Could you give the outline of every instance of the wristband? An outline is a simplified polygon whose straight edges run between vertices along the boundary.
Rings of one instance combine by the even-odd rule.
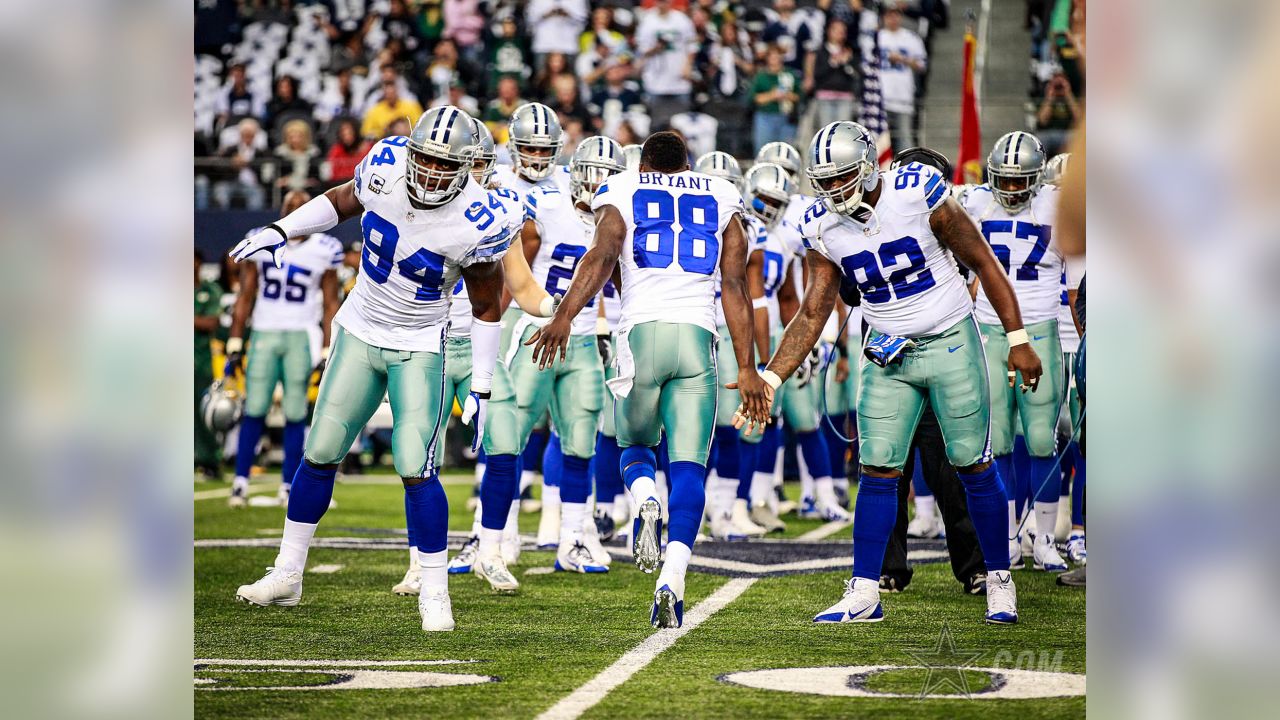
[[[266,228],[274,230],[279,233],[282,237],[282,241],[288,241],[289,237],[285,230],[278,225],[274,223],[270,224]]]
[[[1028,334],[1024,327],[1013,331],[1007,332],[1007,339],[1010,347],[1013,347],[1026,344],[1029,342]]]
[[[848,347],[843,343],[837,343],[835,347],[836,347],[836,352],[839,357],[843,359],[848,359],[849,355]]]
[[[483,391],[473,390],[472,389],[471,394],[475,395],[478,399],[482,399],[486,400],[491,398],[491,392],[487,390]]]
[[[761,377],[773,390],[777,390],[783,381],[777,374],[770,370],[764,370],[761,374],[760,372]]]
[[[331,348],[328,346],[324,346],[320,352],[320,360],[327,361],[329,357]]]
[[[553,316],[555,308],[555,303],[553,298],[549,295],[539,303],[539,311],[538,313],[541,317],[548,318]]]
[[[768,309],[768,299],[764,297],[752,299],[752,309]]]
[[[243,339],[239,337],[229,337],[225,344],[225,353],[228,355],[234,354],[242,352],[243,346]]]

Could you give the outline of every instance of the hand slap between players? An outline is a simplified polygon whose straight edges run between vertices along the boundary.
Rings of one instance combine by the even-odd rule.
[[[524,344],[533,346],[532,361],[542,369],[546,369],[556,362],[557,352],[561,362],[565,361],[571,328],[571,321],[567,318],[557,315],[546,325],[535,332]]]
[[[1010,347],[1008,359],[1008,382],[1010,387],[1014,386],[1018,373],[1022,374],[1022,391],[1026,392],[1029,388],[1033,393],[1037,388],[1042,372],[1041,360],[1029,344],[1024,343]]]
[[[725,385],[726,389],[737,390],[741,398],[741,403],[734,415],[733,425],[736,430],[746,427],[746,434],[750,435],[757,426],[762,434],[771,420],[770,411],[775,390],[755,372],[740,372],[737,381]]]

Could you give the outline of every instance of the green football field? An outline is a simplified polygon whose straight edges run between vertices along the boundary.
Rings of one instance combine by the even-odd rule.
[[[849,530],[844,528],[814,546],[825,550],[832,568],[800,574],[773,573],[767,566],[806,560],[793,538],[822,528],[822,522],[789,520],[788,541],[720,547],[745,564],[699,569],[696,562],[688,577],[683,630],[655,632],[648,623],[654,578],[635,569],[621,544],[612,545],[613,571],[600,577],[550,573],[554,553],[525,551],[515,570],[523,589],[517,597],[495,595],[475,576],[450,576],[456,632],[427,634],[420,630],[415,598],[394,596],[390,590],[407,567],[402,494],[396,477],[374,475],[337,485],[337,507],[325,516],[309,558],[303,601],[295,608],[253,608],[233,600],[237,585],[255,580],[274,559],[283,513],[278,507],[227,509],[225,483],[195,482],[195,711],[198,717],[257,718],[434,717],[461,718],[558,718],[1043,717],[1084,716],[1085,593],[1056,585],[1051,574],[1017,570],[1020,623],[1006,628],[983,625],[984,598],[964,595],[945,563],[920,564],[907,591],[883,597],[887,619],[879,624],[812,625],[811,617],[839,599],[847,575]],[[454,532],[469,529],[470,473],[445,476]],[[522,531],[532,536],[538,516],[523,515]],[[273,479],[254,485],[254,494],[273,494]]]

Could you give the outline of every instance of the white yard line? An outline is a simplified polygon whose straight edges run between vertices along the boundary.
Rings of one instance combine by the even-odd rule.
[[[281,660],[259,659],[220,659],[196,658],[193,663],[197,665],[275,667],[334,667],[351,668],[417,666],[460,664],[481,662],[473,659],[461,660],[299,660],[289,659]]]
[[[850,526],[853,521],[832,521],[825,524],[794,538],[798,541],[812,541],[824,539]]]
[[[339,489],[343,484],[358,485],[391,485],[398,486],[402,484],[401,479],[393,475],[348,475],[341,478],[337,483]],[[198,501],[229,497],[231,490],[230,483],[224,487],[194,492],[194,500]],[[440,482],[446,486],[469,486],[474,484],[474,478],[469,475],[449,475],[441,477]],[[280,481],[269,476],[267,480],[256,480],[252,483],[250,493],[255,489],[261,489],[270,488],[273,493]]]
[[[730,580],[685,614],[682,628],[657,631],[621,657],[610,666],[539,716],[537,720],[574,720],[598,703],[610,692],[648,665],[662,652],[735,599],[756,582],[755,578]]]
[[[313,574],[332,574],[338,572],[346,566],[342,564],[319,564],[311,567],[306,571]]]

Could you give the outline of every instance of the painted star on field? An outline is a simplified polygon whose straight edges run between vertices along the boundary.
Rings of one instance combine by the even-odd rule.
[[[986,654],[985,650],[957,649],[948,624],[944,622],[935,647],[921,647],[904,649],[905,653],[911,657],[927,671],[920,695],[922,699],[939,690],[948,687],[952,688],[954,692],[967,698],[971,693],[967,677],[963,669],[971,666]]]

